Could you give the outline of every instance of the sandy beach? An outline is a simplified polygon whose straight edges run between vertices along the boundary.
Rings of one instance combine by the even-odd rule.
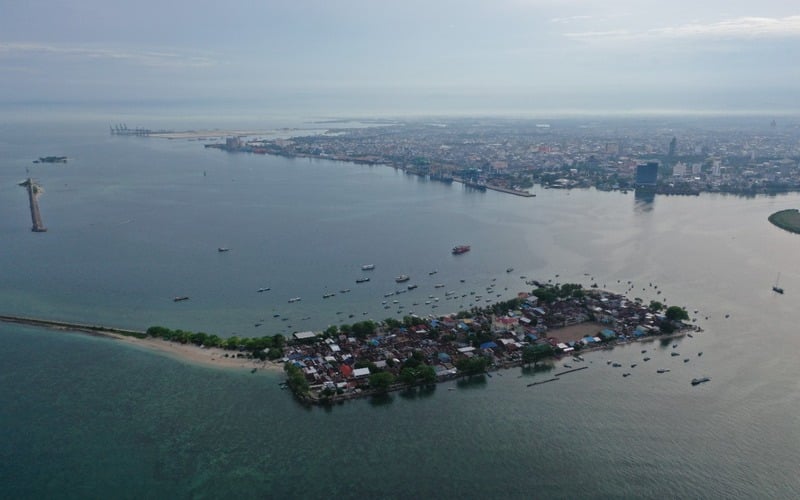
[[[250,371],[254,368],[275,372],[283,372],[283,366],[277,363],[252,359],[235,357],[236,353],[218,348],[208,348],[197,346],[193,344],[183,344],[156,338],[146,338],[142,339],[109,332],[102,332],[101,336],[113,338],[120,341],[147,349],[173,358],[180,361],[203,366],[234,370],[246,370]]]
[[[282,364],[269,361],[235,357],[237,353],[218,348],[206,348],[191,344],[183,344],[153,337],[141,338],[133,335],[144,335],[139,331],[115,329],[89,325],[73,324],[62,322],[10,316],[0,316],[0,321],[46,328],[64,332],[73,332],[109,338],[146,349],[156,353],[168,356],[176,360],[193,364],[229,370],[263,370],[273,372],[283,372]],[[119,333],[124,330],[127,334]]]

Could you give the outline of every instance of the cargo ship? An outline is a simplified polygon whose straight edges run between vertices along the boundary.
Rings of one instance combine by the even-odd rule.
[[[459,255],[468,252],[472,248],[468,245],[461,245],[454,247],[452,250],[452,254],[455,255]]]

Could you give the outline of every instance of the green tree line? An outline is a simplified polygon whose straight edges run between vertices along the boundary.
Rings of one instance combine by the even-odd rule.
[[[250,338],[234,336],[226,338],[219,337],[218,335],[201,332],[192,332],[179,329],[175,330],[160,326],[151,326],[146,330],[147,335],[153,337],[184,344],[191,344],[208,347],[216,347],[233,351],[244,351],[256,358],[263,360],[267,359],[274,360],[283,357],[283,349],[286,343],[285,337],[279,334],[272,336],[267,336]]]

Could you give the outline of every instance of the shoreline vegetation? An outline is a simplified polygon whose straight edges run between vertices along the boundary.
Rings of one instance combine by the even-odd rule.
[[[227,369],[262,369],[279,373],[282,369],[282,365],[258,357],[236,356],[242,353],[237,350],[233,351],[225,349],[223,345],[217,346],[204,346],[190,342],[181,343],[186,334],[194,335],[190,332],[172,331],[181,333],[170,339],[163,337],[149,335],[147,331],[134,330],[103,326],[8,315],[0,315],[0,322],[11,323],[60,331],[77,332],[117,340],[193,364],[209,367]],[[154,328],[160,329],[163,327],[151,327],[148,331]]]
[[[7,315],[0,315],[0,321],[65,331],[74,331],[119,340],[198,365],[229,369],[285,371],[286,385],[301,403],[325,405],[402,390],[432,390],[437,383],[458,378],[470,378],[501,369],[521,366],[535,371],[548,371],[554,365],[540,362],[570,356],[576,361],[583,361],[579,353],[636,341],[675,338],[700,329],[683,321],[690,319],[685,309],[652,301],[646,306],[639,299],[629,300],[625,296],[594,288],[585,289],[579,284],[537,284],[532,293],[520,292],[516,298],[484,307],[436,317],[407,316],[401,321],[389,317],[382,322],[364,321],[349,325],[333,325],[321,332],[296,332],[290,340],[279,334],[253,338],[235,336],[226,338],[211,334],[152,326],[145,331]]]
[[[786,209],[774,213],[769,216],[768,219],[772,224],[782,229],[796,234],[800,234],[800,211],[797,209]]]

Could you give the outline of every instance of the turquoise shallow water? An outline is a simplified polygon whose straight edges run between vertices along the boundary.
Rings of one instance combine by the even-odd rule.
[[[800,280],[795,258],[800,240],[767,224],[770,212],[800,205],[800,195],[751,199],[717,196],[657,198],[649,205],[619,193],[537,191],[537,198],[523,199],[491,192],[482,194],[422,181],[387,168],[226,154],[204,150],[198,142],[109,137],[98,126],[4,131],[0,171],[0,311],[142,329],[154,323],[226,334],[321,328],[330,323],[395,314],[382,308],[383,294],[397,288],[392,277],[405,271],[421,286],[401,298],[407,304],[439,292],[441,308],[458,306],[432,286],[439,281],[458,291],[482,290],[494,278],[510,295],[522,288],[520,275],[569,281],[595,280],[621,292],[632,279],[634,296],[688,306],[706,332],[679,343],[690,364],[669,356],[670,345],[631,346],[587,355],[588,369],[535,388],[526,384],[552,376],[511,370],[471,383],[448,383],[426,394],[395,394],[385,400],[356,401],[329,409],[304,409],[278,388],[279,374],[223,372],[195,366],[100,338],[0,324],[3,352],[0,366],[0,483],[7,498],[171,497],[434,497],[675,497],[790,498],[798,496],[800,374],[794,356],[800,346],[795,326],[800,318],[792,298]],[[16,186],[28,167],[46,189],[40,203],[48,234],[31,234],[24,190]],[[65,166],[32,166],[29,160],[43,154],[67,154],[72,160]],[[369,287],[356,288],[362,263],[377,264]],[[628,379],[605,363],[609,359],[638,366]],[[448,249],[458,243],[472,243],[473,252],[454,259]],[[786,294],[780,297],[769,290],[779,270]],[[325,289],[352,288],[352,293],[322,300]],[[709,374],[713,382],[692,388],[690,379]],[[174,304],[171,296],[192,295],[190,302]],[[640,349],[647,348],[653,361],[642,364]],[[292,309],[286,300],[296,295],[304,299]],[[272,286],[269,295],[254,292],[260,286]],[[670,374],[656,375],[656,367],[672,368]],[[657,282],[661,295],[646,285]]]

